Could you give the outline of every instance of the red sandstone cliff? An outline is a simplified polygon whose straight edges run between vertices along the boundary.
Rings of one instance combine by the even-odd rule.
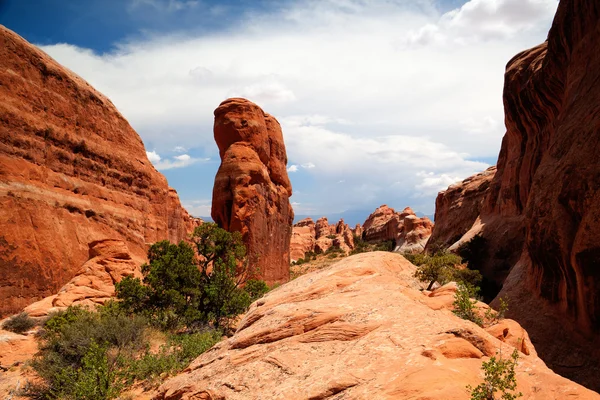
[[[600,389],[600,253],[600,106],[600,2],[585,0],[562,0],[560,4],[546,43],[520,53],[509,62],[506,69],[504,92],[505,119],[507,131],[502,143],[496,174],[490,184],[479,218],[479,226],[472,229],[487,239],[488,259],[482,270],[485,276],[504,285],[499,296],[511,298],[510,314],[522,323],[531,335],[541,356],[555,370],[596,390]],[[436,224],[451,225],[448,221],[437,220]]]
[[[164,239],[178,241],[186,237],[194,222],[180,204],[175,191],[169,188],[165,177],[157,172],[147,158],[142,140],[109,100],[80,78],[14,33],[0,25],[0,154],[0,299],[0,314],[17,311],[33,301],[54,293],[73,276],[88,258],[88,243],[109,238],[123,240],[136,257],[144,258],[147,244]]]
[[[224,101],[215,111],[214,134],[222,162],[216,175],[213,191],[212,218],[218,225],[227,230],[241,232],[246,245],[251,266],[258,269],[261,278],[269,283],[284,282],[289,279],[290,249],[290,240],[292,232],[293,212],[289,199],[292,194],[292,188],[286,171],[287,157],[280,126],[276,119],[265,112],[255,104],[245,99],[234,98]]]

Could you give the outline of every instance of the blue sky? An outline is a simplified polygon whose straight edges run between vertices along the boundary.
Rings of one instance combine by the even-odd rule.
[[[107,0],[0,0],[0,22],[38,46],[107,95],[142,137],[151,160],[177,190],[185,206],[195,215],[209,215],[213,181],[220,160],[212,135],[212,112],[227,96],[249,97],[281,122],[289,158],[289,173],[294,189],[292,201],[297,214],[324,215],[351,210],[372,210],[384,203],[401,210],[407,206],[432,215],[437,191],[495,163],[504,131],[502,105],[503,70],[506,63],[515,53],[544,41],[556,8],[557,0],[291,0],[287,1]]]

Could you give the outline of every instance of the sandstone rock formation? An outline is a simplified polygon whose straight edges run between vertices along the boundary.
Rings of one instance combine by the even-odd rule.
[[[142,278],[139,266],[144,262],[140,259],[135,261],[123,241],[110,239],[93,242],[89,245],[89,259],[82,267],[75,277],[60,289],[58,293],[28,306],[23,310],[31,316],[36,317],[45,316],[52,312],[64,309],[70,306],[94,306],[103,304],[114,296],[115,290],[115,284],[125,277],[130,276]]]
[[[214,135],[222,161],[215,178],[215,184],[213,189],[212,218],[221,227],[229,231],[240,231],[246,245],[251,266],[258,269],[260,277],[270,284],[284,282],[289,279],[290,249],[290,240],[292,233],[293,212],[289,199],[292,194],[292,188],[286,171],[287,157],[280,126],[276,119],[265,112],[255,104],[245,99],[233,98],[225,101],[215,110]]]
[[[315,222],[310,218],[306,218],[293,225],[292,235],[290,245],[290,257],[292,262],[296,261],[304,258],[306,253],[314,250],[316,239]]]
[[[597,155],[600,147],[600,35],[600,2],[579,0],[562,0],[559,5],[547,42],[517,55],[507,64],[504,91],[505,118],[507,131],[503,140],[496,173],[489,187],[478,222],[469,234],[479,233],[487,240],[488,260],[481,268],[484,275],[504,285],[499,296],[511,299],[512,306],[509,313],[529,331],[542,358],[556,371],[600,391],[600,232],[600,162]]]
[[[60,65],[40,50],[0,25],[0,153],[0,299],[0,315],[13,313],[34,301],[54,293],[72,278],[88,257],[88,243],[107,238],[122,239],[137,258],[145,257],[147,243],[165,239],[177,241],[185,238],[195,222],[181,206],[174,190],[170,189],[164,176],[157,172],[148,159],[141,139],[109,100],[79,77]]]
[[[318,218],[316,225],[311,218],[307,218],[294,225],[292,234],[291,245],[291,262],[304,258],[306,252],[324,253],[328,251],[331,247],[340,249],[347,254],[354,248],[354,233],[342,219],[336,224],[330,225],[326,217]]]
[[[417,217],[411,207],[406,207],[400,214],[386,205],[382,205],[369,216],[362,227],[363,230],[362,239],[368,242],[382,242],[391,240],[394,244],[395,250],[400,252],[409,251],[422,251],[428,240],[433,228],[433,223],[426,217],[421,218]]]
[[[550,371],[538,357],[524,330],[516,322],[507,320],[486,330],[470,322],[458,318],[443,306],[434,311],[427,303],[449,295],[430,296],[419,291],[420,286],[412,276],[416,268],[397,253],[372,252],[349,257],[326,269],[303,276],[271,292],[254,304],[240,323],[236,334],[197,358],[184,373],[169,380],[161,386],[157,399],[169,400],[198,399],[245,399],[322,399],[331,398],[364,399],[424,399],[463,400],[469,398],[466,386],[480,384],[483,379],[481,363],[501,350],[505,356],[516,346],[520,352],[516,378],[524,399],[600,399],[598,395]]]
[[[494,165],[483,172],[470,177],[458,183],[449,186],[447,190],[440,192],[436,198],[435,217],[436,224],[434,225],[432,233],[427,244],[428,248],[435,246],[452,247],[457,247],[461,241],[466,239],[465,234],[471,230],[476,223],[480,215],[485,197],[488,193],[490,184],[496,172],[496,168]]]

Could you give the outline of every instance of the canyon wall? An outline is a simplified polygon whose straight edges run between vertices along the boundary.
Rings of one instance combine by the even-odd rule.
[[[233,98],[225,101],[215,110],[214,135],[221,158],[221,164],[216,175],[213,189],[212,218],[221,227],[231,232],[240,231],[247,249],[250,266],[258,271],[258,276],[271,284],[289,281],[290,249],[290,241],[294,214],[289,199],[292,194],[292,188],[286,171],[287,157],[280,125],[275,118],[265,112],[255,104],[245,99]]]
[[[489,257],[482,269],[483,275],[503,285],[499,296],[510,299],[510,315],[521,322],[529,332],[542,358],[556,371],[596,390],[600,390],[600,239],[600,54],[600,2],[580,0],[561,0],[547,42],[516,55],[507,65],[503,97],[507,132],[503,140],[496,173],[489,185],[477,221],[470,230],[470,237],[479,234],[485,238]],[[436,224],[451,225],[448,221],[438,220],[436,210]],[[459,236],[464,231],[462,227],[455,232]]]
[[[164,176],[156,171],[148,159],[141,139],[110,101],[79,77],[13,32],[0,25],[0,165],[0,309],[0,315],[16,312],[34,301],[53,294],[73,277],[89,257],[89,244],[95,241],[110,239],[122,240],[136,259],[145,259],[147,244],[165,239],[176,241],[184,239],[197,222],[181,207],[176,191],[170,189]]]

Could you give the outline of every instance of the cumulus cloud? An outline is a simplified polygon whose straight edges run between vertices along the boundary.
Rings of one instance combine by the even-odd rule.
[[[185,208],[192,216],[197,217],[211,217],[211,210],[212,204],[210,200],[202,199],[200,200],[182,201],[182,204]]]
[[[150,148],[171,149],[178,147],[200,149],[209,156],[217,153],[212,134],[213,111],[227,96],[240,95],[255,101],[282,123],[292,173],[303,167],[321,185],[317,191],[300,186],[302,204],[319,202],[329,209],[387,194],[407,203],[418,194],[432,212],[434,191],[453,179],[461,179],[488,166],[467,160],[497,156],[504,129],[502,97],[504,65],[518,52],[544,41],[557,5],[557,0],[470,0],[457,9],[441,14],[432,0],[297,0],[278,3],[268,12],[248,14],[227,31],[203,35],[182,33],[121,43],[115,52],[100,55],[68,44],[43,46],[44,50],[110,97]],[[194,161],[171,158],[155,161],[163,169],[182,167]],[[321,188],[336,187],[331,193]],[[345,185],[335,184],[345,178]],[[353,192],[338,190],[342,186]]]
[[[194,158],[187,154],[183,154],[174,156],[170,159],[163,159],[155,150],[150,152],[146,152],[148,159],[150,160],[157,170],[161,171],[166,170],[177,168],[183,168],[189,166],[198,162],[204,162],[209,161],[209,158]]]
[[[291,165],[287,168],[287,172],[289,173],[293,173],[298,171],[298,166],[296,165]]]

